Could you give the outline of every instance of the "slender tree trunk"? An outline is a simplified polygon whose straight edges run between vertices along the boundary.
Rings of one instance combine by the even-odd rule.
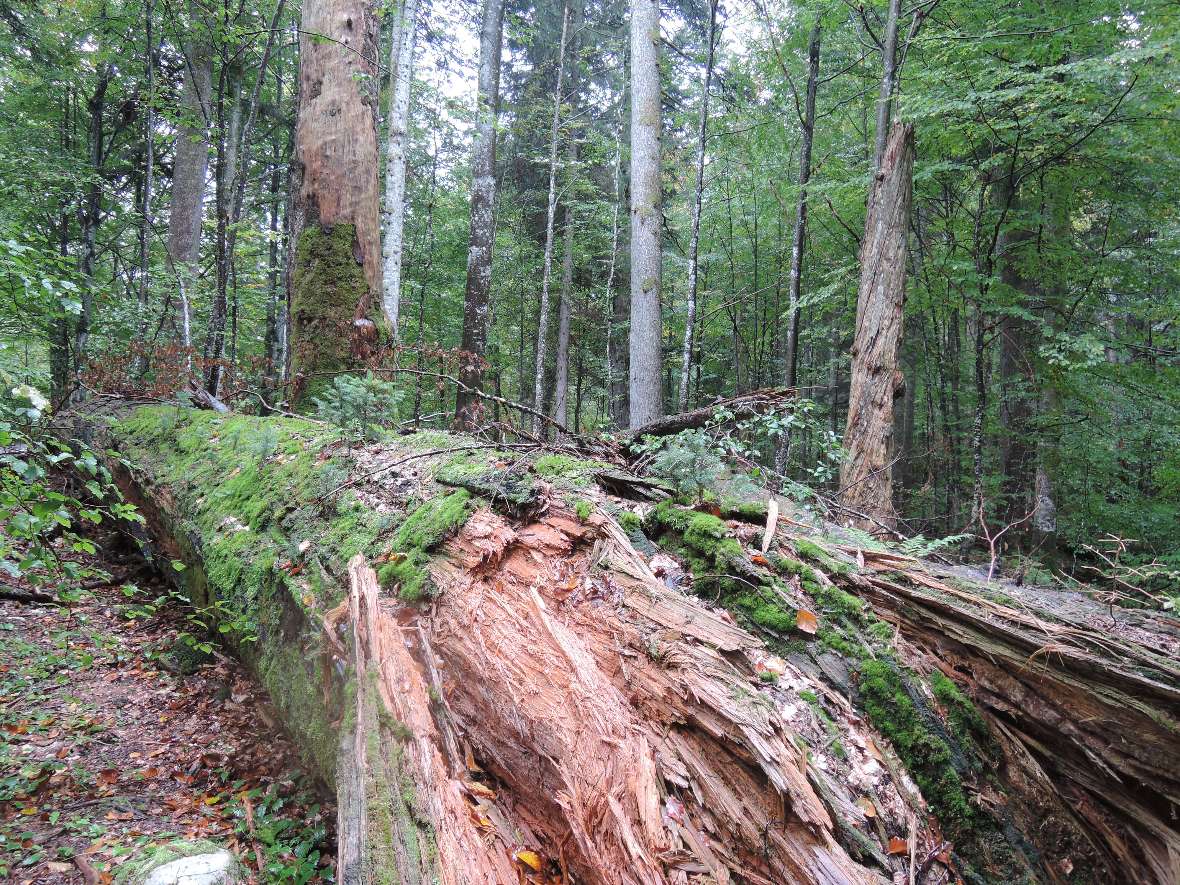
[[[620,133],[616,131],[614,160],[612,180],[613,192],[611,244],[604,296],[604,311],[606,322],[606,370],[605,387],[607,399],[607,414],[614,427],[626,426],[628,415],[626,377],[625,349],[621,345],[622,296],[616,287],[617,267],[619,251],[620,226],[622,158]]]
[[[458,389],[456,399],[456,421],[460,427],[474,428],[479,422],[480,404],[479,397],[467,390],[481,391],[489,319],[494,232],[496,132],[495,127],[499,101],[500,64],[502,47],[503,0],[484,0],[481,34],[477,100],[478,116],[473,152],[469,242],[462,339],[461,348],[465,353],[458,377],[464,386]]]
[[[173,323],[175,336],[185,348],[192,348],[192,295],[197,277],[209,153],[209,128],[212,117],[211,93],[212,87],[213,53],[205,30],[207,26],[194,3],[189,6],[189,27],[198,35],[185,46],[183,85],[180,100],[180,117],[175,147],[167,242],[169,270],[175,282],[177,298]]]
[[[211,362],[207,372],[207,388],[212,395],[217,396],[221,378],[220,360],[224,352],[224,334],[228,287],[233,274],[238,229],[244,205],[245,186],[249,167],[249,147],[258,112],[262,90],[285,6],[285,0],[279,0],[272,15],[261,59],[247,106],[244,110],[241,99],[242,69],[236,64],[228,65],[231,105],[227,122],[225,116],[224,99],[228,56],[223,56],[223,71],[218,93],[218,114],[217,237],[217,287],[206,344],[206,356]],[[233,312],[236,321],[237,308],[236,285]]]
[[[570,16],[569,5],[563,7],[562,28],[558,54],[558,63],[553,100],[553,114],[551,119],[548,192],[544,250],[534,373],[534,385],[533,406],[540,413],[544,408],[544,368],[548,339],[550,304],[550,290],[554,244],[557,197],[557,160],[566,48]],[[532,428],[535,436],[542,430],[542,424],[540,416],[534,416]],[[567,212],[566,226],[570,224]]]
[[[292,405],[302,409],[327,382],[326,374],[363,367],[376,343],[381,281],[378,162],[376,127],[376,79],[377,21],[367,0],[304,0],[300,42],[300,82],[293,175],[290,288]]]
[[[416,41],[417,0],[404,0],[393,38],[390,65],[393,74],[387,147],[385,185],[385,231],[383,245],[383,308],[393,339],[397,338],[401,296],[406,182],[406,145],[408,132],[410,95],[413,78],[413,59]]]
[[[145,27],[146,61],[145,81],[147,96],[144,115],[144,171],[142,197],[140,208],[140,230],[138,286],[138,308],[137,329],[140,342],[146,344],[151,284],[150,251],[152,219],[152,201],[155,159],[154,148],[155,124],[155,42],[153,27],[154,4],[151,0],[147,0],[145,7]],[[140,368],[147,368],[147,354],[140,358]]]
[[[277,128],[272,141],[269,207],[268,211],[269,231],[267,285],[268,291],[265,342],[265,395],[269,403],[278,386],[281,362],[279,347],[282,297],[280,253],[283,227],[280,206],[283,201],[281,170],[284,158],[280,136]],[[276,76],[276,106],[281,114],[283,107],[283,81],[281,76]]]
[[[803,252],[806,233],[808,206],[808,186],[811,174],[811,161],[814,133],[821,44],[821,21],[818,14],[809,38],[808,53],[809,64],[800,153],[799,192],[792,242],[791,263],[788,289],[789,319],[785,355],[785,386],[794,388],[797,384],[798,342],[800,319],[800,300]]]
[[[630,44],[631,48],[631,240],[630,277],[631,281],[629,347],[629,425],[633,430],[663,415],[661,284],[662,263],[661,150],[660,146],[661,102],[659,67],[660,17],[658,0],[631,0]]]
[[[82,284],[81,307],[74,333],[74,368],[77,381],[85,365],[87,347],[94,308],[95,280],[98,229],[100,225],[103,187],[101,178],[104,172],[106,136],[104,121],[107,89],[114,76],[113,67],[103,64],[94,91],[87,102],[88,119],[88,155],[90,179],[78,213],[81,246],[77,265]]]
[[[860,258],[861,270],[847,425],[843,444],[849,455],[841,470],[841,504],[850,513],[849,523],[872,532],[893,529],[897,521],[892,499],[893,402],[903,389],[903,380],[897,366],[903,328],[903,309],[905,298],[907,234],[912,188],[912,170],[914,155],[913,126],[899,122],[893,126],[878,175],[874,180],[869,201]]]
[[[718,0],[711,0],[709,7],[709,23],[707,35],[707,52],[705,70],[702,78],[701,103],[698,117],[695,174],[694,198],[692,207],[687,290],[687,306],[677,401],[679,412],[687,411],[697,310],[700,232],[700,224],[704,185],[704,175],[711,80],[714,64],[716,37],[716,23]]]
[[[811,159],[814,131],[821,45],[821,19],[818,13],[809,37],[808,52],[809,64],[801,138],[799,181],[800,189],[793,232],[788,288],[788,327],[784,339],[784,384],[790,388],[797,387],[798,347],[801,313],[800,309],[802,262],[806,232],[808,208],[808,185],[811,173]],[[780,476],[785,473],[790,445],[789,432],[783,432],[776,448],[774,470]]]
[[[564,244],[561,291],[559,296],[558,331],[555,357],[554,416],[559,423],[566,424],[568,405],[570,334],[574,275],[574,189],[579,151],[578,130],[571,129],[567,134],[566,172],[568,196],[564,205]],[[584,0],[576,0],[570,9],[569,70],[570,119],[576,118],[581,80],[579,64],[579,36],[584,14]]]
[[[421,371],[425,347],[424,337],[425,323],[425,298],[433,266],[435,247],[434,215],[437,192],[437,180],[439,149],[436,136],[435,147],[431,157],[430,185],[425,214],[425,247],[426,257],[421,269],[419,285],[417,309],[417,328],[415,358],[414,364],[416,370]],[[416,375],[414,382],[414,397],[413,416],[416,427],[421,417],[422,389],[422,375]]]
[[[1034,410],[1036,378],[1033,333],[1030,323],[1025,317],[1008,312],[1000,318],[999,401],[1001,495],[1000,517],[1004,525],[1014,525],[1005,537],[1010,546],[1020,547],[1031,526],[1029,514],[1035,511],[1037,498],[1036,481],[1037,451],[1032,424]],[[1032,231],[1018,227],[1002,230],[997,245],[1001,280],[1022,311],[1042,299],[1037,282],[1025,271],[1024,264],[1031,259],[1024,253],[1037,235]],[[1019,193],[1011,176],[1006,176],[994,186],[1000,191],[996,201],[1008,207],[1009,216],[1019,213]]]
[[[900,16],[901,0],[889,0],[882,50],[882,76],[876,108],[876,132],[872,171],[874,175],[879,175],[890,127],[893,94],[896,87],[897,70],[896,65],[899,20]]]
[[[564,209],[564,237],[562,279],[558,313],[558,328],[555,357],[553,418],[561,424],[565,425],[568,408],[570,331],[571,323],[571,305],[574,266],[573,255],[575,225],[573,207],[567,204]]]

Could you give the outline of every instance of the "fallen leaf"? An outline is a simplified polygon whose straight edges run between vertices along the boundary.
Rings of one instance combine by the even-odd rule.
[[[750,561],[757,565],[766,567],[770,565],[769,559],[765,556],[759,553],[750,555]]]
[[[102,785],[112,785],[117,783],[119,778],[119,774],[117,769],[109,768],[99,772],[96,778],[97,782]]]
[[[877,816],[877,811],[875,805],[872,800],[867,797],[861,797],[857,799],[856,804],[862,811],[867,818],[873,818]]]
[[[816,616],[812,612],[802,609],[797,612],[796,619],[796,626],[799,631],[813,636],[817,631],[818,627],[818,621]]]
[[[895,836],[890,838],[888,846],[888,854],[895,855],[907,854],[909,851],[909,844],[907,839]]]
[[[543,863],[541,858],[537,853],[529,850],[516,851],[515,858],[536,872],[541,872]]]

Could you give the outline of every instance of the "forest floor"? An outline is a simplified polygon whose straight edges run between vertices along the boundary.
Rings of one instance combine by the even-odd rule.
[[[96,536],[101,551],[93,565],[114,575],[113,583],[97,588],[70,609],[0,601],[0,881],[23,884],[111,883],[119,868],[137,849],[177,839],[208,838],[233,849],[260,883],[312,883],[332,881],[335,809],[302,771],[295,749],[278,728],[261,689],[238,663],[216,652],[198,666],[178,668],[170,653],[189,624],[179,605],[153,606],[150,602],[168,595],[167,585],[157,573],[145,572],[133,550],[121,558],[114,552],[126,542],[112,533]]]

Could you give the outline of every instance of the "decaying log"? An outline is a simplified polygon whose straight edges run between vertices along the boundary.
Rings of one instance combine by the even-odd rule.
[[[269,690],[278,712],[340,798],[341,881],[369,882],[377,871],[401,881],[619,883],[969,881],[1115,881],[1167,882],[1176,862],[1177,702],[1176,634],[1152,620],[1107,639],[1094,606],[1070,624],[1025,600],[1013,605],[904,556],[817,546],[788,515],[757,525],[619,497],[595,482],[593,464],[562,477],[534,475],[527,458],[429,434],[379,446],[346,446],[325,426],[287,419],[254,419],[166,409],[144,409],[107,428],[104,441],[126,457],[109,463],[123,489],[142,507],[162,555],[190,564],[178,577],[199,605],[213,599],[253,624],[254,636],[229,636]],[[479,489],[510,474],[526,505],[511,509]],[[887,722],[882,684],[922,723]],[[641,555],[633,542],[637,512],[660,553]],[[932,672],[954,680],[931,688]],[[704,542],[720,544],[705,564]]]

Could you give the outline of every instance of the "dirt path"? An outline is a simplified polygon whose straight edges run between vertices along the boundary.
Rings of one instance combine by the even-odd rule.
[[[334,809],[300,770],[295,750],[276,728],[264,696],[239,664],[218,654],[189,676],[179,675],[169,657],[161,658],[187,624],[175,605],[153,614],[150,603],[168,592],[159,575],[133,575],[138,594],[118,583],[100,588],[71,610],[0,602],[0,881],[19,883],[107,883],[134,849],[179,838],[207,837],[233,848],[260,883],[315,883],[332,881]],[[111,550],[118,540],[109,534],[98,539],[109,551],[99,566],[120,577],[136,569],[133,558],[120,562]]]

